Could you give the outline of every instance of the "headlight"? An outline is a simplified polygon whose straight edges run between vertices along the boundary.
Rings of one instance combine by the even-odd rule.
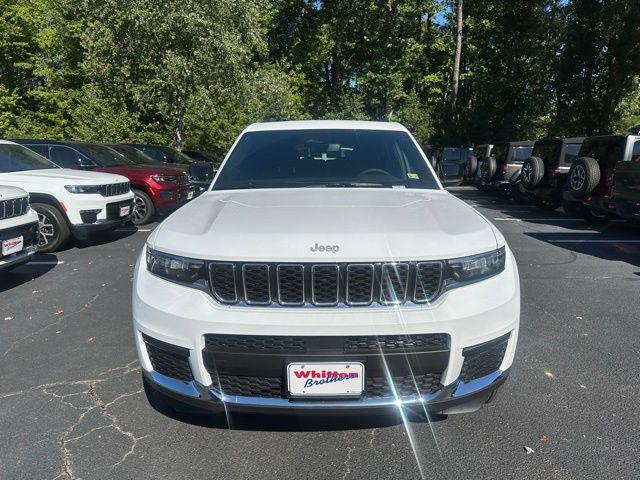
[[[177,182],[177,176],[159,175],[153,175],[152,178],[155,181],[159,183],[164,183],[173,182],[173,183]]]
[[[148,271],[167,280],[187,286],[203,289],[207,289],[207,272],[205,263],[203,261],[176,256],[156,251],[147,246],[146,259],[147,267]]]
[[[445,288],[451,288],[462,285],[479,281],[497,274],[503,271],[505,267],[505,246],[498,249],[487,253],[454,259],[446,261],[445,268]]]
[[[69,192],[75,194],[100,194],[100,187],[96,185],[65,185],[65,189]]]

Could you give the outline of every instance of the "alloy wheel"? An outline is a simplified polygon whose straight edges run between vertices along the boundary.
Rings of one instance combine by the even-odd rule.
[[[39,235],[38,244],[39,247],[44,247],[48,245],[54,241],[56,234],[55,227],[51,219],[46,215],[44,213],[38,212]]]
[[[527,162],[523,167],[522,169],[523,183],[530,184],[530,183],[532,179],[532,174],[533,174],[531,165]]]
[[[586,172],[585,168],[581,165],[576,165],[573,170],[571,174],[571,178],[570,180],[571,184],[571,188],[575,191],[580,191],[583,187],[585,183],[586,179]]]
[[[147,206],[143,198],[135,194],[134,200],[133,213],[133,218],[135,222],[139,222],[146,216],[147,212]]]

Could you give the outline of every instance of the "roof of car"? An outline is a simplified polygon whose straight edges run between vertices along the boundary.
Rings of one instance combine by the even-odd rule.
[[[537,140],[536,143],[551,142],[562,142],[566,144],[567,143],[581,143],[584,141],[585,137],[570,137],[566,138],[556,137],[552,137],[550,138],[546,138]]]
[[[494,147],[496,145],[500,145],[521,146],[533,146],[535,142],[533,141],[505,141],[501,142],[498,142],[494,143]]]
[[[353,120],[307,120],[303,121],[260,122],[249,125],[245,130],[245,132],[282,130],[334,129],[365,130],[407,131],[405,127],[399,123],[393,122],[363,121]]]

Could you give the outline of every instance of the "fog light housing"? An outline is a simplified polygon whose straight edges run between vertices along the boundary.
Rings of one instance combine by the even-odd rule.
[[[174,198],[174,194],[172,191],[168,191],[164,190],[162,191],[160,191],[160,197],[165,200],[173,200]]]
[[[83,223],[96,223],[98,214],[103,210],[99,209],[94,209],[92,210],[81,210],[80,213],[81,219]]]

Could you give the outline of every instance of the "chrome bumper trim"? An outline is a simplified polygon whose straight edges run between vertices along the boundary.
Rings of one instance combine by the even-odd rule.
[[[315,400],[311,401],[295,400],[284,398],[269,398],[226,395],[209,386],[205,386],[195,381],[184,382],[152,371],[143,373],[154,383],[168,393],[205,403],[229,407],[266,410],[272,409],[295,410],[340,410],[378,408],[388,408],[405,406],[434,405],[444,405],[450,402],[460,402],[484,391],[488,393],[502,384],[508,375],[508,371],[498,370],[490,374],[467,382],[459,380],[431,394],[402,397],[365,398],[352,400]]]
[[[12,254],[5,257],[0,257],[0,269],[2,269],[10,266],[24,261],[29,257],[33,256],[37,250],[37,246],[29,246],[22,251],[15,254]]]

